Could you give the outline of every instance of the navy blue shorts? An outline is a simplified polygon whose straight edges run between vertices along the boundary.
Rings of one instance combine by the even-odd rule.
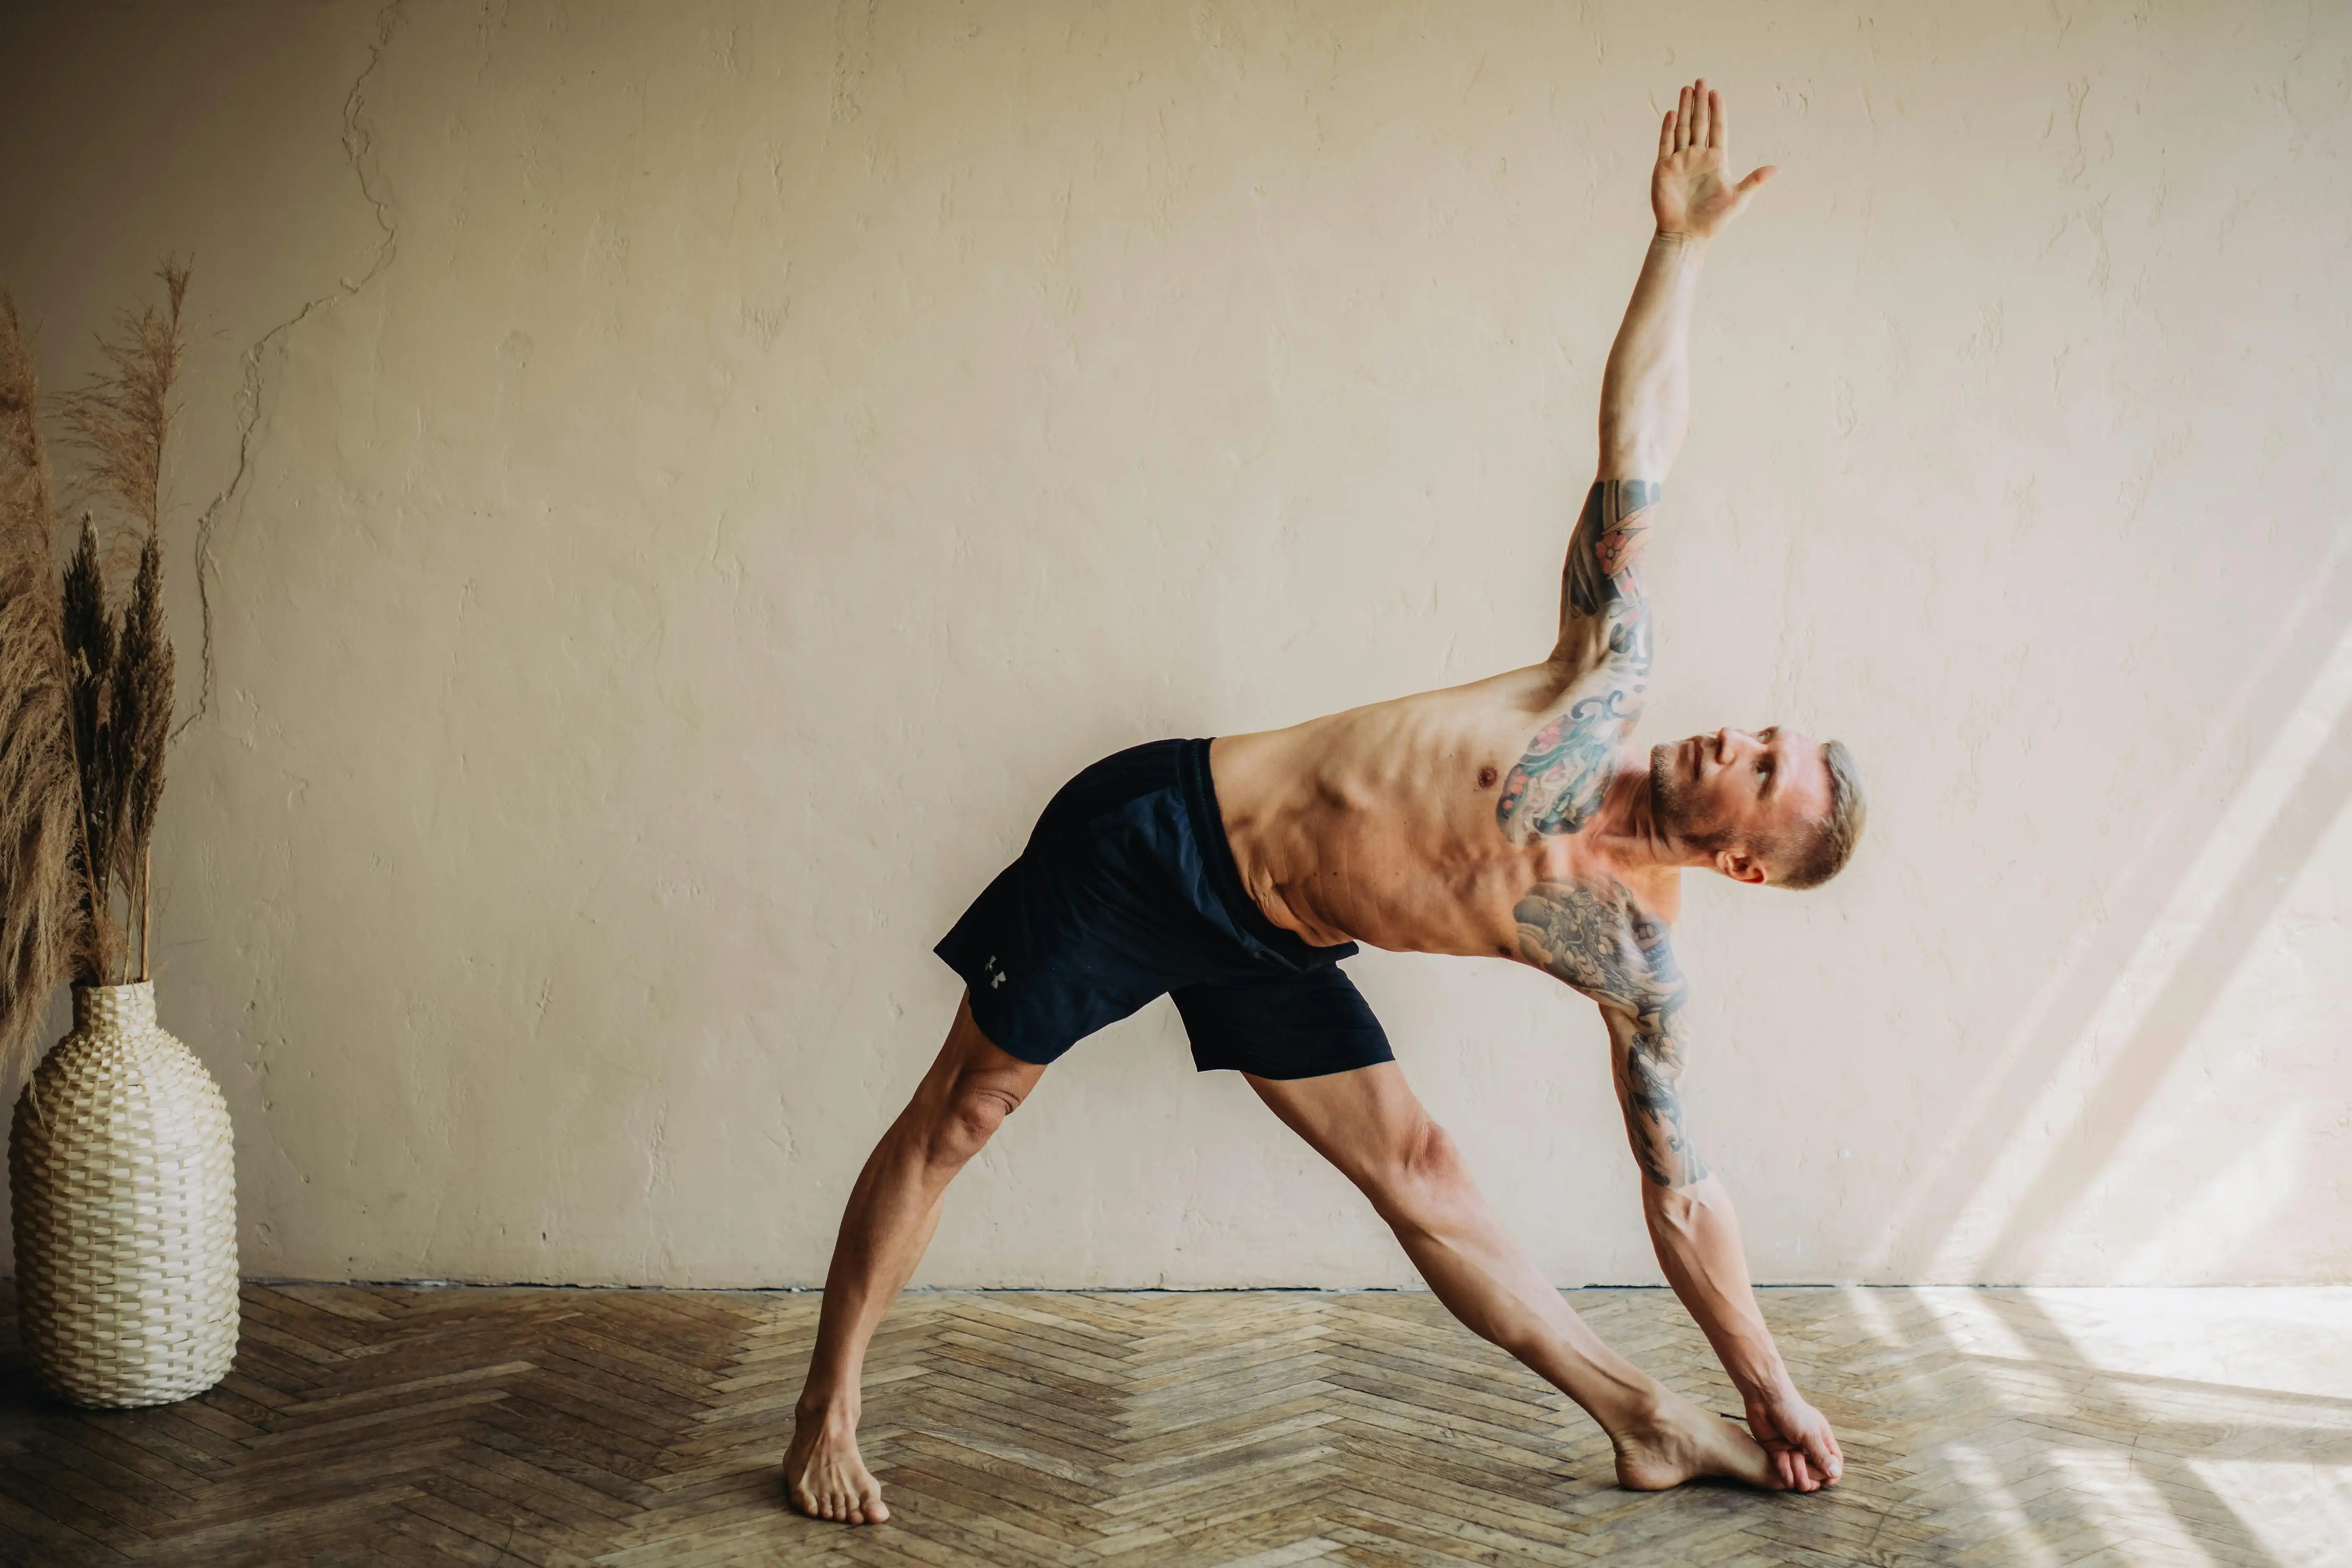
[[[1028,1063],[1049,1064],[1078,1040],[1168,993],[1183,1018],[1199,1069],[1234,1068],[1269,1079],[1307,1079],[1394,1059],[1382,1027],[1337,962],[1359,951],[1353,942],[1318,948],[1271,922],[1244,889],[1223,827],[1209,766],[1208,739],[1150,742],[1097,762],[1072,778],[1049,802],[1020,858],[997,876],[934,949],[968,984],[973,1019],[992,1043]]]

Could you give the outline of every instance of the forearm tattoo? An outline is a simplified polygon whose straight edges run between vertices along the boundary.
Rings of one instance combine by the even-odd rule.
[[[1621,884],[1611,883],[1605,890],[1576,883],[1549,881],[1538,883],[1515,908],[1520,957],[1632,1020],[1631,1038],[1616,1055],[1617,1085],[1632,1149],[1652,1184],[1675,1188],[1704,1179],[1708,1170],[1692,1141],[1679,1088],[1684,1058],[1681,1017],[1688,990],[1675,963],[1665,926],[1644,910]]]
[[[1562,591],[1562,640],[1580,624],[1598,619],[1602,652],[1599,667],[1581,677],[1569,709],[1538,730],[1505,781],[1496,804],[1496,822],[1510,842],[1577,832],[1598,809],[1613,774],[1618,737],[1638,714],[1650,661],[1649,618],[1638,567],[1660,486],[1649,480],[1617,479],[1597,482],[1590,491],[1568,552]]]

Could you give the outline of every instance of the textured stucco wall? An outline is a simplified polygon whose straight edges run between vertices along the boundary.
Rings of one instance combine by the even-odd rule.
[[[927,949],[1076,766],[1141,738],[1252,729],[1527,662],[1544,648],[1603,356],[1641,254],[1656,108],[1695,70],[1728,90],[1739,158],[1785,172],[1712,260],[1697,333],[1694,426],[1657,547],[1658,733],[1785,719],[1850,741],[1874,786],[1872,837],[1850,875],[1814,896],[1694,886],[1680,945],[1698,987],[1692,1099],[1766,1279],[2161,1281],[2351,1279],[2352,535],[2345,521],[2352,12],[2305,5],[960,5],[13,7],[0,24],[0,271],[39,321],[54,384],[89,366],[89,336],[166,249],[194,250],[199,281],[171,569],[184,711],[199,701],[198,519],[209,516],[214,685],[175,752],[159,849],[162,1016],[212,1064],[236,1113],[246,1266],[257,1274],[737,1284],[819,1281],[846,1183],[939,1042],[956,985]],[[1357,1199],[1227,1076],[1195,1079],[1164,1002],[1076,1050],[956,1190],[922,1279],[937,1283],[1402,1283],[1411,1272]],[[1561,1283],[1655,1279],[1591,1007],[1504,963],[1368,954],[1350,966],[1501,1210]]]

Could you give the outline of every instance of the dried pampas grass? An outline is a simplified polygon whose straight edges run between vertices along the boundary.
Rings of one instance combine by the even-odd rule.
[[[54,515],[49,474],[38,426],[39,382],[13,298],[0,289],[0,1073],[27,1068],[48,998],[80,949],[90,885],[81,868],[81,786],[70,742],[68,679],[61,634],[61,593],[54,556]]]
[[[163,784],[165,753],[172,715],[175,666],[173,651],[163,626],[161,545],[157,531],[151,529],[141,542],[139,563],[118,648],[118,677],[112,687],[111,723],[122,768],[115,872],[136,915],[141,980],[149,979],[149,940],[152,914],[149,880],[152,833]]]
[[[165,285],[166,305],[161,311],[152,305],[121,314],[116,339],[100,341],[100,349],[110,370],[65,395],[61,408],[70,433],[68,444],[87,456],[88,466],[73,497],[76,505],[111,501],[136,528],[118,536],[115,552],[108,563],[110,576],[128,565],[128,554],[158,532],[163,507],[163,462],[173,413],[172,395],[184,346],[180,322],[191,273],[185,265],[167,260],[156,274]]]
[[[113,984],[127,972],[127,943],[110,906],[110,880],[120,858],[125,777],[119,738],[113,723],[112,690],[117,675],[119,633],[109,606],[97,528],[85,517],[77,549],[66,567],[61,591],[61,621],[68,675],[71,747],[78,767],[86,895],[76,978],[86,984]]]
[[[0,1068],[18,1064],[57,983],[68,972],[85,984],[151,979],[151,843],[163,783],[175,662],[163,623],[160,529],[173,390],[185,344],[181,326],[190,269],[168,260],[160,270],[166,302],[123,315],[118,335],[99,344],[109,368],[62,400],[70,445],[88,459],[75,496],[120,513],[129,524],[108,549],[89,512],[60,580],[54,500],[39,432],[38,375],[12,300],[0,290]],[[108,582],[129,572],[129,597],[118,619]]]

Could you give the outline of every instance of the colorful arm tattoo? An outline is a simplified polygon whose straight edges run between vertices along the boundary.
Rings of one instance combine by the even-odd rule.
[[[1563,579],[1562,643],[1583,624],[1599,619],[1600,664],[1580,679],[1569,709],[1538,730],[1505,781],[1496,803],[1496,822],[1513,843],[1577,832],[1597,809],[1614,773],[1615,745],[1623,730],[1638,715],[1649,663],[1649,616],[1638,569],[1660,486],[1652,480],[1603,480],[1592,486],[1570,545]]]

